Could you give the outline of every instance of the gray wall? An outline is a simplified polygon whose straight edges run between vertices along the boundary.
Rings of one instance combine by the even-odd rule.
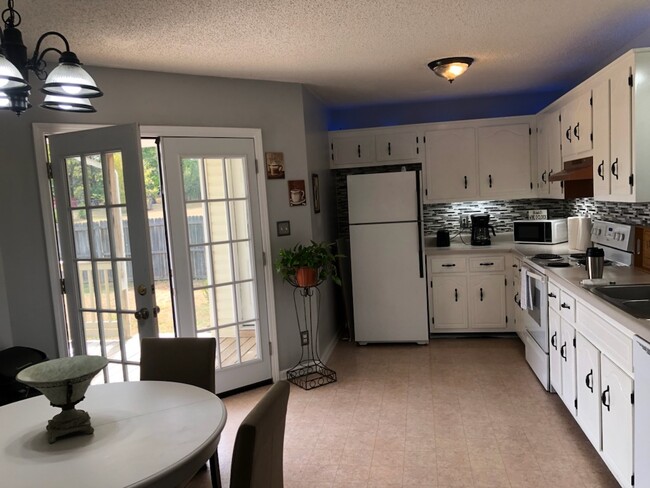
[[[0,246],[3,254],[8,307],[0,302],[0,321],[8,312],[14,344],[40,348],[53,358],[57,354],[48,272],[33,146],[31,124],[35,122],[52,122],[114,124],[137,122],[143,125],[159,125],[262,128],[264,151],[283,151],[285,159],[286,180],[267,181],[272,251],[274,259],[280,247],[299,241],[311,240],[311,207],[288,207],[287,179],[308,179],[307,155],[303,106],[303,87],[297,84],[191,76],[104,68],[89,68],[91,73],[106,95],[93,103],[99,112],[88,115],[63,114],[37,108],[42,96],[37,91],[40,82],[33,80],[32,108],[19,118],[8,112],[0,112],[0,166],[2,173],[0,180],[0,220],[2,227]],[[278,349],[281,369],[290,367],[295,357],[295,318],[290,290],[276,279],[276,305],[279,342]],[[279,220],[291,220],[291,238],[277,238],[274,223]]]
[[[0,350],[9,347],[13,345],[12,331],[11,331],[5,283],[4,271],[2,253],[0,247]]]

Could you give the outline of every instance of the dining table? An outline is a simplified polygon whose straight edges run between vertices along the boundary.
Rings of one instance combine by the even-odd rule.
[[[0,407],[0,486],[15,488],[54,487],[105,488],[128,487],[150,487],[163,488],[181,486],[190,479],[214,454],[227,418],[226,408],[221,400],[209,391],[182,383],[154,381],[138,381],[92,385],[89,387],[83,400],[75,407],[89,413],[95,433],[62,438],[52,444],[48,443],[46,428],[48,420],[60,410],[51,406],[45,396],[37,396]]]

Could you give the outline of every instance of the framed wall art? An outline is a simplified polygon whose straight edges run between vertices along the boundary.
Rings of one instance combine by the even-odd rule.
[[[285,175],[284,156],[282,152],[266,152],[265,155],[265,163],[267,179],[284,179]]]
[[[301,206],[306,206],[305,180],[288,180],[289,198],[289,203],[290,207]]]
[[[312,193],[313,205],[314,213],[316,214],[320,213],[320,195],[319,178],[318,174],[312,174],[311,178],[312,180]]]

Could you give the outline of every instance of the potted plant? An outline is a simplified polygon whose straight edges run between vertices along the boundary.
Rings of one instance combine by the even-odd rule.
[[[305,245],[298,243],[293,248],[281,249],[277,260],[275,264],[276,270],[282,277],[286,281],[293,285],[303,288],[314,286],[330,278],[336,283],[340,285],[341,283],[337,273],[336,264],[336,259],[340,255],[334,255],[331,251],[332,243],[317,243],[311,240],[311,244]]]

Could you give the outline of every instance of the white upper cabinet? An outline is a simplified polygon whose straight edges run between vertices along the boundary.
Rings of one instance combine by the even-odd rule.
[[[427,200],[470,200],[478,197],[478,177],[476,143],[476,130],[472,127],[434,130],[425,133],[426,147],[426,156]]]
[[[493,198],[520,198],[534,196],[531,174],[530,139],[531,129],[528,123],[479,127],[478,132],[479,180],[479,192],[482,197]]]
[[[560,116],[558,111],[538,115],[537,121],[537,196],[544,198],[556,198],[560,199],[564,197],[564,186],[562,182],[554,181],[550,181],[551,175],[562,170],[561,140],[561,135]]]
[[[391,133],[379,134],[375,136],[376,148],[376,158],[378,162],[389,161],[401,161],[415,159],[419,153],[419,138],[415,132],[400,132],[398,133]]]
[[[375,136],[364,133],[348,133],[345,135],[332,137],[330,144],[330,155],[332,166],[362,166],[375,162]]]
[[[562,157],[565,161],[579,158],[584,153],[592,150],[592,97],[591,90],[588,90],[561,108],[562,145]]]

